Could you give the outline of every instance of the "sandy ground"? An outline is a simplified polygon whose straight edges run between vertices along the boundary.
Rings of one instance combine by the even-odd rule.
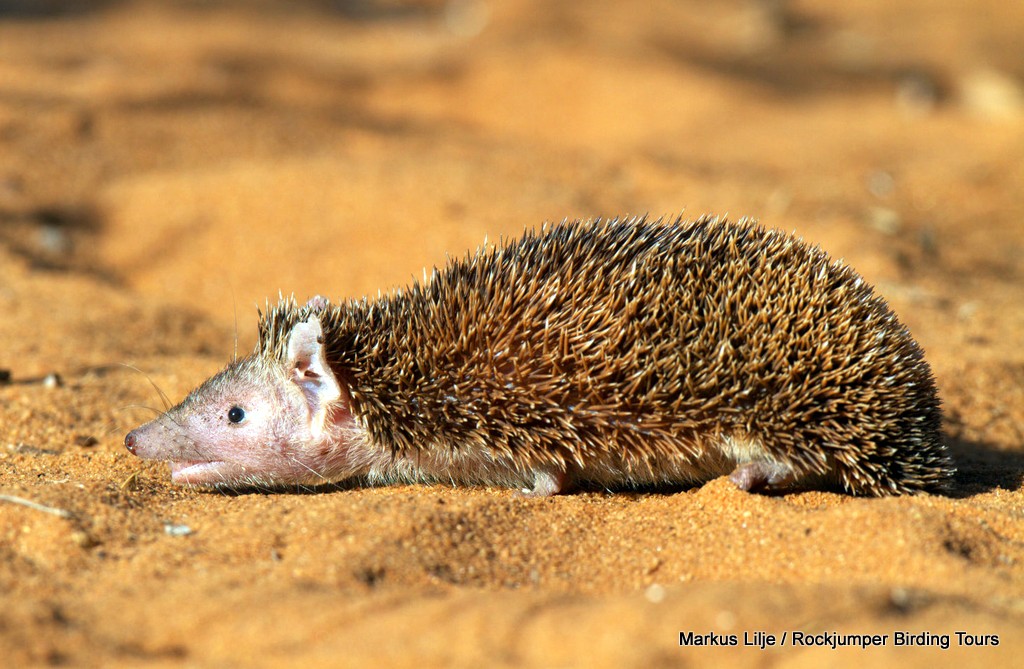
[[[293,666],[609,667],[1015,666],[1024,650],[1024,196],[1024,4],[1002,0],[725,1],[594,2],[361,0],[348,2],[0,2],[0,495],[0,655],[3,666]],[[889,301],[927,350],[946,407],[945,431],[960,468],[952,495],[867,500],[819,491],[775,497],[742,494],[722,479],[678,494],[581,494],[529,501],[504,490],[414,486],[327,489],[310,494],[215,494],[174,488],[163,465],[142,463],[123,450],[123,435],[163,405],[151,382],[175,401],[231,357],[255,342],[256,306],[283,294],[356,297],[405,284],[447,257],[550,219],[684,211],[756,216],[766,225],[795,231],[856,267]],[[793,632],[888,635],[877,648],[837,648],[794,644]],[[738,647],[679,646],[679,633],[738,635]],[[949,635],[950,648],[897,646],[896,632]],[[787,637],[783,647],[743,646],[759,632]],[[10,496],[42,504],[48,511],[10,502]]]

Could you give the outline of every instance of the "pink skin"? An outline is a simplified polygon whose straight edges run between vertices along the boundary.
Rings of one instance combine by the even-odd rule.
[[[728,479],[740,489],[749,492],[767,492],[784,489],[796,482],[796,477],[791,467],[777,463],[762,461],[739,463]]]
[[[319,322],[313,319],[296,326],[289,341],[289,364],[280,368],[250,357],[232,364],[191,393],[181,404],[125,436],[126,449],[144,459],[169,460],[172,482],[206,486],[229,485],[272,485],[321,482],[338,479],[337,469],[345,465],[331,455],[339,453],[337,429],[352,422],[337,381],[324,360]]]

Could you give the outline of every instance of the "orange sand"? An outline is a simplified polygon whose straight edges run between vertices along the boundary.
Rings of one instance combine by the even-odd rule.
[[[369,0],[338,2],[255,2],[0,2],[0,367],[12,376],[0,389],[0,492],[67,512],[62,516],[0,500],[0,665],[167,666],[621,667],[1017,666],[1024,651],[1024,198],[1024,68],[1019,54],[1024,4],[1001,1],[708,2],[689,1],[553,3],[530,0]],[[255,341],[255,308],[280,292],[346,298],[403,285],[451,255],[554,218],[676,212],[759,216],[766,225],[794,231],[846,260],[877,286],[927,350],[945,403],[947,435],[961,470],[953,495],[878,500],[815,492],[775,497],[742,494],[722,479],[680,494],[583,494],[528,501],[503,490],[415,486],[326,490],[311,494],[211,494],[173,488],[164,465],[142,463],[122,449],[123,434],[162,406],[151,381],[175,401],[231,357],[235,336],[243,352]],[[679,632],[728,634],[826,632],[890,635],[875,648],[793,647],[679,647]],[[896,647],[899,631],[952,634],[951,649]],[[957,646],[956,631],[999,636],[999,646]]]

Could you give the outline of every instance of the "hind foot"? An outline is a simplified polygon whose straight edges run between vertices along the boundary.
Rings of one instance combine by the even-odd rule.
[[[728,478],[740,489],[749,492],[770,492],[790,487],[797,479],[791,467],[782,464],[765,461],[753,461],[737,465]]]
[[[566,487],[568,480],[568,475],[565,470],[542,468],[534,470],[534,482],[532,488],[525,488],[519,491],[519,494],[524,497],[547,497],[555,495],[563,491]]]

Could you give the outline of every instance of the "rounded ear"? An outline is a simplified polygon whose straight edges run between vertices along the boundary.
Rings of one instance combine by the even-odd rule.
[[[311,317],[306,321],[295,325],[290,333],[287,348],[289,377],[303,393],[310,413],[311,431],[315,437],[323,432],[330,404],[338,400],[341,395],[340,386],[327,360],[323,340],[322,326],[317,318]]]

